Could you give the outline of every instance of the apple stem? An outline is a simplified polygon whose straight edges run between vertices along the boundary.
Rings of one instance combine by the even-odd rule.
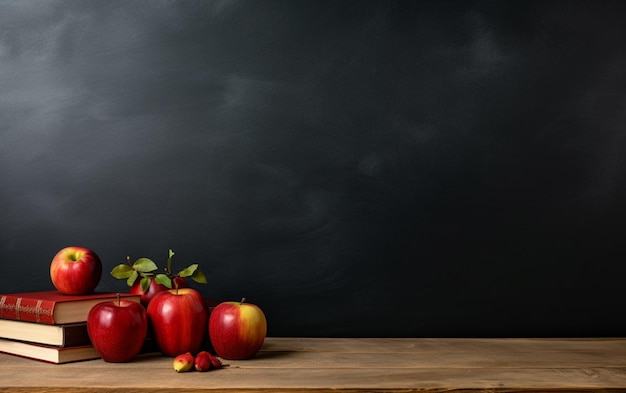
[[[243,304],[245,301],[246,300],[245,297],[242,297],[241,302],[240,300],[240,304]]]
[[[120,293],[118,292],[116,296],[117,300],[117,306],[119,307],[121,306],[120,297]]]

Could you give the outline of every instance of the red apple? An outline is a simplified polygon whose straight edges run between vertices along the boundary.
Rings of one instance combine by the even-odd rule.
[[[90,311],[87,318],[87,326],[88,334],[93,345],[105,362],[129,362],[139,354],[146,338],[148,326],[147,314],[145,308],[139,303],[128,300],[119,300],[100,303],[96,304]]]
[[[102,273],[102,264],[100,259],[93,251],[86,248],[73,246],[64,248],[57,253],[52,260],[50,267],[50,276],[53,284],[59,292],[69,295],[80,295],[88,293],[94,290],[99,283]]]
[[[160,284],[156,282],[154,277],[150,277],[150,285],[146,291],[142,291],[141,286],[141,279],[139,276],[131,287],[129,291],[132,294],[141,294],[141,302],[146,308],[152,299],[158,292],[165,291],[169,289],[164,285]],[[174,277],[172,281],[173,281],[173,285],[178,285],[178,288],[185,288],[189,287],[188,282],[182,277]]]
[[[212,346],[218,356],[227,359],[247,359],[255,355],[261,347],[264,341],[267,330],[267,324],[265,316],[261,309],[256,305],[248,303],[244,303],[244,299],[240,302],[223,302],[213,309],[210,315],[208,332]]]
[[[167,356],[176,356],[185,352],[197,353],[204,341],[208,317],[207,310],[203,297],[198,291],[192,288],[180,288],[159,292],[153,297],[148,306],[147,311],[152,327],[155,340],[161,352]]]

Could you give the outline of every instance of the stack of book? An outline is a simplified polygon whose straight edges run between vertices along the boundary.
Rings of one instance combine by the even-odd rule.
[[[109,292],[97,292],[85,295],[76,296],[64,295],[56,291],[42,291],[0,295],[0,352],[58,364],[99,358],[100,356],[91,344],[88,336],[86,323],[88,313],[95,304],[106,301],[113,301],[117,299],[118,294]],[[119,294],[125,299],[140,302],[140,296],[128,294]]]

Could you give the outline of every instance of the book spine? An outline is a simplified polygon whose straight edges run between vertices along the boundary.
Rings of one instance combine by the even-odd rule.
[[[8,295],[2,295],[0,298],[0,318],[5,319],[24,321],[46,324],[54,324],[54,312],[55,302],[49,300],[25,298]]]

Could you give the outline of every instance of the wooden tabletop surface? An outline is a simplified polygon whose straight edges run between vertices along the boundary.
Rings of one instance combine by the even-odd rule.
[[[220,370],[176,374],[172,367],[172,359],[154,354],[146,354],[127,364],[114,364],[96,360],[57,365],[0,354],[0,392],[31,392],[66,393],[111,391],[136,392],[196,392],[203,391],[256,392],[295,391],[324,392],[328,391],[443,392],[593,392],[626,392],[626,338],[580,339],[446,339],[424,338],[390,339],[278,338],[269,337],[262,349],[253,359],[242,361],[224,361],[230,365]]]

